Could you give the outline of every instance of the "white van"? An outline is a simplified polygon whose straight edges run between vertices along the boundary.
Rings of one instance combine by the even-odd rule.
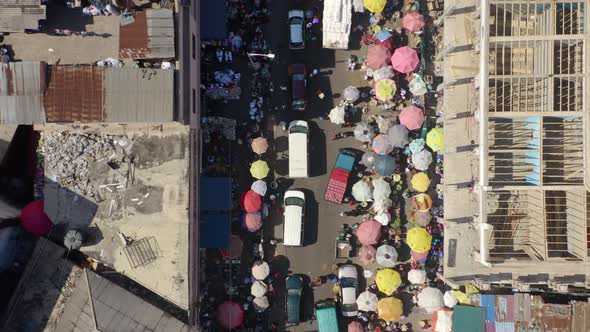
[[[284,226],[283,245],[288,246],[303,246],[304,222],[305,198],[303,191],[294,190],[290,190],[284,193]]]
[[[288,129],[289,134],[288,138],[289,148],[289,178],[304,178],[309,176],[308,169],[309,162],[308,157],[308,145],[309,127],[307,122],[302,120],[298,120],[290,122]]]

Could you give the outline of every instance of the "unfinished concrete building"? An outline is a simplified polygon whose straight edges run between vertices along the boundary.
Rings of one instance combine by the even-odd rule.
[[[590,288],[590,175],[588,171],[588,94],[589,60],[587,46],[590,39],[586,1],[536,0],[473,0],[476,10],[466,14],[473,32],[477,61],[474,80],[479,95],[471,110],[478,144],[472,154],[478,173],[473,175],[474,190],[469,196],[478,206],[471,211],[473,240],[477,243],[473,249],[473,264],[462,265],[447,259],[448,279],[458,281],[476,280],[483,288],[497,283],[523,290],[534,288],[573,292],[575,287]],[[457,222],[450,219],[447,225],[451,238],[446,240],[447,248],[457,251]],[[452,69],[445,74],[445,81],[454,73]],[[457,190],[447,183],[447,191]],[[445,202],[445,206],[452,207],[453,202]],[[445,167],[447,172],[459,171]],[[450,251],[451,257],[459,253]]]

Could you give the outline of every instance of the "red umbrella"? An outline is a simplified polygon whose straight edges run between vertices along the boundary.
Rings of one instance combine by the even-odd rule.
[[[28,232],[32,234],[40,236],[45,235],[50,231],[53,226],[52,222],[49,218],[44,212],[44,200],[38,200],[29,203],[22,209],[20,217],[22,227]]]
[[[363,326],[360,322],[356,321],[352,321],[348,326],[348,332],[363,332],[365,331]]]
[[[243,223],[246,228],[251,232],[255,232],[260,229],[262,225],[262,221],[260,212],[253,212],[245,214]]]
[[[413,49],[407,46],[405,46],[395,50],[393,56],[391,56],[391,63],[393,68],[397,71],[403,73],[409,73],[415,70],[420,61],[417,52]]]
[[[233,329],[239,327],[243,322],[244,316],[244,312],[239,304],[231,301],[225,301],[217,307],[216,312],[216,317],[219,323],[223,328],[228,329]]]
[[[241,202],[240,204],[243,210],[247,212],[251,212],[258,211],[261,209],[262,205],[261,196],[257,193],[252,190],[250,190],[244,194],[241,198]]]
[[[371,264],[371,263],[375,262],[376,251],[375,247],[369,245],[365,245],[360,248],[359,253],[360,261],[365,265]]]
[[[403,16],[402,23],[403,28],[409,31],[410,32],[416,32],[421,30],[425,25],[424,17],[419,12],[415,11],[413,11]]]
[[[379,45],[372,45],[368,47],[367,56],[367,66],[373,69],[378,69],[388,65],[390,61],[391,55],[391,51],[387,47]]]
[[[399,116],[400,123],[408,129],[412,130],[420,129],[424,121],[424,115],[423,110],[413,105],[403,108]]]
[[[382,41],[378,41],[377,44],[378,45],[383,46],[390,50],[393,50],[395,42],[393,36],[390,37]]]
[[[356,235],[359,242],[364,245],[371,245],[375,244],[379,241],[381,233],[381,224],[374,220],[370,220],[364,222],[360,224],[356,232]]]

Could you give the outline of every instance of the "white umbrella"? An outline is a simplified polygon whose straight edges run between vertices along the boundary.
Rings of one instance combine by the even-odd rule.
[[[430,165],[433,161],[432,154],[428,150],[424,149],[412,155],[412,162],[415,168],[419,170],[423,171],[427,170]]]
[[[445,306],[449,308],[453,308],[454,306],[458,304],[458,300],[454,297],[451,291],[448,291],[444,293],[443,300]]]
[[[394,247],[389,245],[383,245],[377,248],[376,256],[376,260],[378,264],[384,267],[390,268],[395,266],[397,262],[398,254]]]
[[[379,222],[381,225],[386,226],[391,221],[391,217],[390,213],[383,211],[384,212],[377,213],[374,218],[374,220]]]
[[[372,167],[376,157],[376,153],[373,151],[366,151],[362,156],[360,163],[367,167]]]
[[[362,180],[359,181],[353,185],[352,190],[352,195],[356,201],[364,202],[373,200],[372,199],[372,192],[371,188],[368,183]]]
[[[355,103],[360,97],[360,93],[359,89],[353,86],[349,86],[343,90],[343,96],[347,101]]]
[[[384,117],[379,115],[376,120],[377,125],[380,133],[385,134],[387,133],[389,129],[392,125],[393,124],[393,120],[392,119],[388,117]]]
[[[329,118],[332,123],[337,124],[344,124],[345,122],[345,109],[339,106],[332,109],[329,114]]]
[[[362,122],[358,123],[354,130],[354,135],[355,139],[359,140],[359,141],[368,143],[369,142],[375,137],[375,135],[373,127],[363,120]]]
[[[254,298],[253,302],[255,310],[258,312],[262,312],[268,308],[269,306],[269,302],[267,297],[265,296],[261,296],[263,297],[258,297]]]
[[[437,310],[444,306],[443,293],[439,289],[431,287],[425,287],[418,295],[418,306],[425,309],[428,313],[432,313]]]
[[[382,79],[392,78],[396,75],[395,74],[392,67],[390,66],[385,66],[373,71],[372,74],[374,81],[378,81]]]
[[[266,278],[269,274],[270,273],[270,269],[269,264],[263,261],[259,260],[255,262],[254,262],[252,266],[252,273],[253,277],[257,280],[262,280]]]
[[[359,295],[356,301],[357,306],[359,311],[371,311],[375,312],[377,309],[378,298],[376,294],[373,293],[368,291],[365,291],[360,294]]]
[[[265,195],[267,191],[267,185],[265,181],[263,180],[258,180],[254,182],[253,182],[251,186],[251,189],[255,192],[261,196],[265,196]]]
[[[385,212],[391,207],[393,203],[391,199],[386,199],[384,200],[376,200],[372,206],[375,212],[378,213]]]
[[[263,296],[267,293],[268,289],[267,285],[263,282],[258,280],[254,282],[251,287],[251,295],[253,295],[255,297],[259,297]]]
[[[409,88],[410,92],[414,95],[419,96],[426,94],[428,91],[426,84],[421,75],[414,74],[414,76],[410,82],[409,83]]]
[[[426,282],[426,273],[424,270],[418,269],[413,269],[409,271],[408,276],[408,281],[409,281],[413,284],[422,284]]]
[[[408,129],[401,125],[395,125],[389,129],[387,133],[387,137],[388,136],[391,143],[394,147],[402,148],[409,143],[408,134]]]
[[[373,198],[376,200],[384,200],[390,197],[391,193],[391,187],[389,183],[382,178],[378,178],[380,179],[377,179],[372,182],[373,186]]]

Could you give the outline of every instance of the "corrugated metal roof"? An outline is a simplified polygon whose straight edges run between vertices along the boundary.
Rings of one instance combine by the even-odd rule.
[[[495,303],[495,295],[481,295],[480,298],[480,306],[484,307],[485,309],[485,319],[486,321],[495,322],[496,318]]]
[[[46,6],[42,5],[40,0],[2,0],[0,3],[0,32],[21,32],[27,29],[34,29],[38,28],[38,21],[46,18]]]
[[[513,322],[495,322],[494,328],[494,332],[515,332],[515,323]]]
[[[514,321],[519,322],[527,322],[531,320],[531,295],[529,294],[518,293],[514,295],[514,308],[515,308],[514,312],[515,318],[514,316]]]
[[[590,331],[590,303],[586,302],[577,302],[573,304],[573,307],[572,332],[585,332]]]
[[[485,309],[482,307],[465,306],[461,305],[454,306],[453,323],[453,330],[460,332],[466,331],[473,332],[485,332]]]
[[[174,71],[161,69],[138,69],[116,68],[105,68],[105,122],[168,122],[173,121],[174,93]]]
[[[43,99],[46,65],[44,62],[12,62],[12,63],[0,65],[0,124],[22,124],[45,123],[45,116],[43,106]]]
[[[514,295],[497,295],[495,300],[496,304],[496,322],[514,322]]]
[[[120,37],[119,54],[121,58],[143,59],[154,58],[175,58],[175,35],[173,15],[173,11],[168,9],[149,9],[134,15],[135,21],[136,22],[120,27]]]
[[[55,65],[50,67],[50,77],[44,103],[48,122],[102,122],[104,119],[103,104],[104,98],[103,75],[104,67],[90,66],[73,66]]]

